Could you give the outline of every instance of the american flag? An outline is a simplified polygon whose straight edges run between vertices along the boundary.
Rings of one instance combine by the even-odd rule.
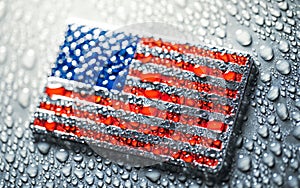
[[[53,65],[52,70],[32,121],[32,126],[34,130],[50,133],[72,140],[81,141],[92,140],[104,147],[154,159],[160,158],[175,164],[213,169],[219,169],[225,156],[229,138],[232,132],[251,67],[250,55],[219,48],[198,45],[182,44],[152,37],[145,37],[124,32],[103,30],[99,28],[77,24],[70,24],[66,33],[64,42],[61,47],[56,61]]]

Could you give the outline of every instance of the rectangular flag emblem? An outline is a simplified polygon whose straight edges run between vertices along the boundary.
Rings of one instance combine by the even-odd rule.
[[[33,130],[46,133],[81,142],[93,141],[99,143],[102,147],[152,159],[162,158],[169,163],[217,172],[221,168],[229,144],[228,140],[235,125],[239,108],[249,76],[252,63],[251,57],[247,54],[213,47],[178,43],[152,37],[147,37],[119,31],[108,31],[95,27],[86,26],[78,24],[70,24],[66,33],[64,42],[54,63],[45,88],[31,123]]]

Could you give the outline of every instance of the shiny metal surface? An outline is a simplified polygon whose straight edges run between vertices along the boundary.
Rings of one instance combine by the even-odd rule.
[[[210,0],[190,1],[186,0],[166,1],[124,1],[118,0],[84,1],[13,1],[1,0],[0,5],[0,112],[0,187],[203,187],[207,186],[242,187],[299,187],[300,179],[299,173],[300,151],[300,84],[299,79],[300,13],[299,0],[288,1],[236,0],[226,1]],[[127,165],[117,164],[100,157],[87,146],[66,141],[54,140],[44,135],[34,136],[29,127],[30,119],[49,72],[51,63],[55,61],[59,45],[62,43],[66,20],[71,17],[75,17],[120,26],[138,23],[157,22],[172,24],[180,30],[193,34],[201,42],[249,52],[253,56],[257,70],[257,78],[253,82],[249,106],[240,130],[235,147],[235,151],[228,174],[217,182],[170,169],[163,165],[143,168],[134,168]]]

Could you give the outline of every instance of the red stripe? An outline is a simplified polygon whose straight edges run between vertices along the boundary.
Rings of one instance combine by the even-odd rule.
[[[184,54],[192,54],[197,56],[206,57],[223,61],[226,63],[230,63],[229,62],[240,65],[246,65],[248,58],[243,56],[237,55],[236,53],[230,54],[222,52],[216,52],[194,46],[190,46],[185,44],[176,44],[169,42],[165,42],[161,40],[156,40],[152,38],[142,38],[140,42],[141,44],[146,45],[150,47],[159,47],[163,49],[165,49],[169,51],[175,51]]]
[[[150,134],[156,136],[170,138],[178,141],[190,143],[192,145],[201,145],[207,147],[215,148],[220,150],[222,142],[219,140],[213,140],[213,139],[191,134],[185,134],[181,132],[160,127],[151,125],[144,124],[137,122],[128,121],[118,118],[111,116],[106,116],[101,114],[97,114],[85,111],[76,110],[68,106],[60,106],[43,102],[41,102],[39,108],[47,110],[54,111],[56,116],[60,116],[64,115],[69,116],[73,116],[79,118],[86,118],[94,121],[99,124],[104,124],[108,126],[113,125],[119,127],[123,129],[132,130],[144,133],[145,134]]]
[[[233,90],[226,88],[205,83],[195,82],[188,80],[181,79],[177,78],[174,76],[167,76],[157,73],[144,73],[141,71],[134,69],[130,69],[129,74],[131,76],[140,78],[142,82],[155,82],[164,83],[170,86],[174,86],[180,88],[191,89],[196,90],[200,92],[204,92],[212,94],[216,94],[220,96],[231,98],[236,98],[237,94],[237,90]]]
[[[207,120],[197,117],[191,116],[184,114],[178,114],[167,111],[160,110],[154,107],[138,105],[129,103],[129,104],[125,103],[121,101],[94,95],[88,95],[84,96],[79,93],[70,91],[63,88],[56,88],[52,89],[47,87],[44,92],[51,98],[53,94],[63,96],[74,98],[78,98],[78,99],[87,101],[106,106],[110,106],[117,110],[121,109],[128,112],[133,112],[137,114],[142,114],[148,116],[152,116],[160,118],[165,120],[169,120],[175,122],[179,122],[193,126],[193,125],[206,128],[212,130],[222,132],[226,131],[228,125],[219,121],[211,120]]]
[[[211,76],[217,77],[223,79],[227,81],[235,81],[240,82],[242,78],[242,74],[230,71],[223,71],[219,69],[212,68],[205,66],[201,65],[197,65],[182,61],[178,61],[167,58],[162,58],[154,56],[150,54],[144,55],[146,54],[142,54],[136,53],[135,55],[135,59],[140,61],[143,63],[152,63],[165,66],[169,68],[179,68],[183,70],[189,71],[200,77]]]
[[[90,130],[84,129],[74,126],[71,127],[67,125],[55,122],[50,122],[45,120],[37,119],[37,117],[34,121],[34,125],[37,126],[45,127],[48,131],[52,132],[55,130],[65,133],[69,133],[80,138],[81,137],[88,137],[101,142],[105,142],[120,146],[126,146],[130,148],[133,148],[141,150],[152,153],[156,155],[164,155],[172,157],[175,159],[181,159],[189,163],[196,163],[205,165],[213,167],[218,165],[218,160],[216,159],[201,155],[179,150],[171,150],[170,148],[162,146],[144,142],[138,141],[134,139],[121,137],[120,136],[110,135]]]
[[[233,107],[232,107],[228,105],[223,105],[211,102],[189,98],[172,94],[172,95],[166,94],[168,93],[160,92],[159,90],[149,89],[140,88],[132,86],[125,85],[123,90],[128,93],[135,94],[133,95],[139,96],[143,96],[151,99],[155,99],[176,104],[186,105],[187,106],[201,109],[209,112],[220,113],[226,115],[230,115],[232,112]]]

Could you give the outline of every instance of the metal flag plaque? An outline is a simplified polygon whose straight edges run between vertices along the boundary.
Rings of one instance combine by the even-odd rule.
[[[48,133],[59,137],[81,142],[92,141],[98,143],[100,147],[107,148],[117,151],[156,160],[160,159],[184,167],[193,167],[202,171],[218,172],[222,166],[229,145],[229,139],[233,131],[252,65],[251,57],[247,54],[219,48],[199,45],[183,44],[162,39],[124,32],[103,30],[99,28],[77,24],[70,24],[65,35],[65,40],[54,63],[45,88],[33,117],[31,127],[39,133]]]

